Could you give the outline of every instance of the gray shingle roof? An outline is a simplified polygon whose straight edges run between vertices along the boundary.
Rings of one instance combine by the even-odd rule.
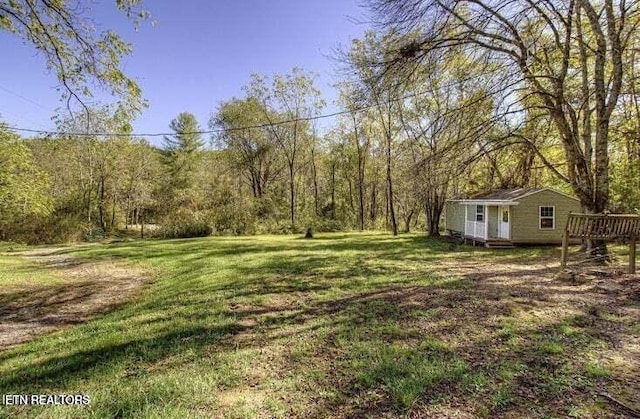
[[[526,195],[533,193],[538,192],[545,188],[515,188],[513,189],[506,189],[496,190],[489,192],[485,192],[473,195],[469,197],[469,199],[480,200],[516,200]]]

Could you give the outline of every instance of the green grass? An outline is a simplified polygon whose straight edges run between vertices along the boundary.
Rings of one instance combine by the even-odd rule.
[[[352,234],[323,234],[310,241],[291,236],[219,237],[165,241],[125,242],[62,250],[85,261],[114,260],[154,271],[154,282],[141,290],[138,298],[91,321],[44,336],[0,354],[0,394],[89,394],[92,404],[82,407],[0,407],[0,417],[188,417],[395,416],[463,405],[476,415],[493,417],[514,408],[517,415],[563,416],[590,410],[589,388],[597,380],[612,377],[585,360],[594,352],[608,347],[577,307],[567,307],[567,315],[535,316],[530,312],[550,303],[548,294],[521,297],[522,285],[488,284],[473,273],[456,275],[443,268],[479,262],[526,264],[537,258],[556,257],[557,249],[491,250],[453,245],[416,235]],[[0,256],[0,286],[56,288],[65,276],[14,256]]]
[[[597,362],[590,362],[585,365],[585,373],[587,377],[596,378],[602,378],[609,377],[613,374],[610,369]]]
[[[52,271],[43,270],[39,264],[19,257],[4,255],[0,254],[0,287],[10,287],[30,285],[50,285],[61,282],[65,279],[56,272]]]

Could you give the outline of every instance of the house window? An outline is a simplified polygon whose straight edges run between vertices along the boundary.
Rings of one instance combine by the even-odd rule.
[[[506,209],[502,211],[502,222],[504,223],[508,223],[509,221],[509,211],[510,210]]]
[[[539,209],[539,229],[555,229],[555,207],[551,206],[540,206]]]
[[[481,205],[477,205],[476,208],[476,222],[484,222],[484,209],[485,207]]]

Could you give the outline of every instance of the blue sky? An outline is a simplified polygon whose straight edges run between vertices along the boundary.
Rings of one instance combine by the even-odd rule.
[[[248,83],[251,73],[271,74],[289,72],[295,65],[318,74],[317,87],[321,89],[328,104],[327,112],[335,111],[333,85],[336,64],[328,57],[339,44],[347,45],[366,30],[366,26],[352,21],[365,19],[365,10],[358,6],[359,0],[335,0],[313,1],[291,0],[200,0],[174,1],[168,0],[146,1],[145,6],[157,23],[154,28],[147,22],[136,32],[130,22],[115,8],[113,0],[103,0],[95,3],[92,14],[99,29],[113,29],[134,46],[133,54],[124,60],[124,72],[138,81],[150,106],[134,123],[134,131],[147,133],[166,132],[171,119],[182,111],[195,113],[202,128],[207,128],[209,116],[220,102],[242,94],[242,86]],[[0,118],[12,126],[48,130],[55,128],[51,120],[56,108],[62,107],[56,88],[58,84],[53,74],[47,74],[43,60],[33,49],[7,33],[0,32],[0,44],[2,48],[4,65],[0,68]]]

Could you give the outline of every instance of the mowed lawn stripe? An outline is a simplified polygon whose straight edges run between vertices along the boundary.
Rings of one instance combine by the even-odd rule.
[[[228,417],[377,416],[431,415],[539,417],[548,416],[615,417],[615,408],[592,395],[603,389],[633,402],[628,372],[637,371],[638,363],[624,344],[634,338],[638,302],[618,298],[613,306],[610,297],[586,286],[577,288],[552,280],[558,249],[491,250],[468,247],[411,234],[394,237],[379,233],[322,234],[309,241],[295,236],[220,237],[163,241],[127,242],[61,250],[63,254],[84,260],[122,264],[148,271],[152,280],[136,297],[93,320],[48,335],[0,353],[0,393],[87,394],[92,398],[89,406],[2,406],[0,412],[11,417]],[[615,320],[616,344],[603,335]]]

